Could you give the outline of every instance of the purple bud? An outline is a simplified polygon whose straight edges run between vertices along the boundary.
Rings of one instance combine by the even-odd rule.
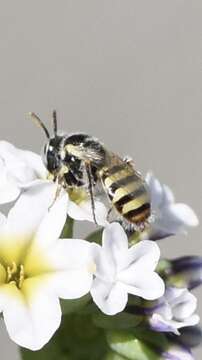
[[[202,257],[196,256],[185,256],[183,257],[177,258],[169,261],[169,265],[168,266],[166,270],[165,268],[165,276],[167,281],[171,284],[182,287],[185,287],[191,290],[196,287],[202,284]]]
[[[166,360],[194,360],[194,358],[190,350],[187,348],[183,346],[177,345],[171,345],[169,349],[166,352],[162,353],[162,358]]]
[[[150,316],[158,310],[164,305],[164,301],[161,299],[160,299],[156,301],[145,301],[140,305],[127,305],[125,312],[136,315],[143,316]]]
[[[186,347],[192,348],[196,347],[200,345],[202,341],[202,331],[201,327],[197,325],[198,326],[193,326],[185,327],[180,329],[180,335],[178,336],[171,334],[167,335],[168,338],[174,342],[180,343]]]

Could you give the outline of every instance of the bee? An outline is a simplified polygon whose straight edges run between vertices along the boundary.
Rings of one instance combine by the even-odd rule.
[[[150,197],[146,183],[140,173],[135,170],[133,162],[128,159],[123,159],[105,148],[103,144],[95,138],[83,133],[66,134],[62,135],[58,134],[56,112],[53,110],[53,137],[50,136],[49,132],[44,124],[36,114],[30,112],[31,116],[44,131],[48,140],[43,149],[42,159],[48,171],[53,176],[53,181],[57,181],[59,185],[67,190],[83,188],[87,191],[90,197],[94,222],[96,223],[95,205],[96,191],[96,185],[100,184],[110,203],[110,208],[108,214],[113,210],[117,213],[123,224],[135,230],[143,230],[148,223],[151,213],[151,208]]]

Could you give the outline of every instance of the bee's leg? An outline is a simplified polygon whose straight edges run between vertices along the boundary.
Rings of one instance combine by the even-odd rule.
[[[85,163],[86,172],[88,180],[88,188],[90,196],[91,202],[92,211],[93,217],[95,224],[97,224],[95,210],[95,205],[93,191],[93,182],[92,178],[91,167],[89,163]]]
[[[110,207],[107,213],[107,221],[109,221],[109,218],[111,213],[113,209],[113,207]]]
[[[60,195],[61,191],[63,187],[62,185],[58,180],[57,178],[57,187],[54,198],[50,206],[49,207],[49,212],[50,210],[55,203],[57,199]]]

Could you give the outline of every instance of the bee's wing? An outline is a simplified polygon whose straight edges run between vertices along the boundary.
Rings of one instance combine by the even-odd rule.
[[[119,167],[125,169],[126,173],[130,174],[131,175],[135,174],[137,176],[141,178],[142,177],[140,173],[135,169],[135,165],[133,160],[130,158],[122,158],[112,152],[108,152],[108,156],[107,158],[106,165],[108,168],[108,169],[112,168],[111,169],[115,166],[121,166]]]
[[[83,159],[87,161],[96,162],[98,162],[102,160],[103,158],[103,154],[101,154],[99,149],[93,148],[83,148],[79,151],[81,151]]]
[[[100,147],[96,142],[92,142],[91,146],[85,146],[82,144],[77,145],[69,144],[65,147],[68,152],[69,153],[75,156],[84,161],[94,163],[102,161],[103,157],[103,152]]]

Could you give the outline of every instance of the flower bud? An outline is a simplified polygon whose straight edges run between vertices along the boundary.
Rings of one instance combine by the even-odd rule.
[[[186,347],[174,344],[172,344],[168,349],[166,352],[162,353],[162,358],[166,360],[194,360],[194,358],[190,350],[191,349],[186,348]]]
[[[202,282],[202,257],[196,256],[183,256],[185,257],[180,257],[169,261],[169,264],[165,270],[164,273],[165,278],[170,285],[174,285],[180,287],[185,287],[191,290],[196,287],[200,285]]]
[[[185,327],[180,330],[180,336],[177,336],[169,334],[169,336],[168,336],[172,341],[176,341],[180,343],[186,347],[192,348],[196,347],[200,345],[202,341],[202,331],[201,327],[197,325],[198,326],[193,326]]]

